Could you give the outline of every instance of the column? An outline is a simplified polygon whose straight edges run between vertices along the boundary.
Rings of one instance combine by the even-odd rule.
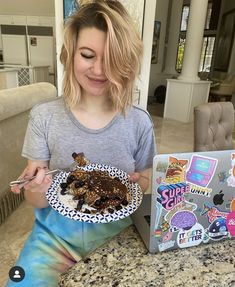
[[[183,64],[181,74],[178,78],[180,80],[199,80],[198,73],[199,66],[200,62],[201,50],[202,47],[204,30],[207,11],[208,0],[191,0],[189,18],[186,36],[186,41],[184,53]]]
[[[167,118],[184,122],[192,122],[194,119],[194,108],[199,105],[208,101],[208,98],[210,86],[210,81],[200,81],[198,75],[203,37],[205,23],[207,11],[207,0],[191,0],[189,20],[186,37],[186,42],[183,62],[182,73],[176,80],[172,79],[167,79],[167,89],[164,110],[164,118]]]
[[[169,5],[171,5],[170,21],[168,33],[167,49],[165,57],[165,64],[164,73],[167,74],[175,74],[177,73],[175,69],[176,63],[176,57],[178,46],[179,35],[181,19],[182,8],[183,4],[183,0],[174,0],[170,3],[169,1]]]
[[[54,0],[55,10],[55,22],[56,42],[56,84],[58,93],[58,97],[62,95],[62,88],[63,70],[63,66],[60,61],[60,55],[61,49],[63,42],[63,23],[64,19],[63,12],[63,1]]]

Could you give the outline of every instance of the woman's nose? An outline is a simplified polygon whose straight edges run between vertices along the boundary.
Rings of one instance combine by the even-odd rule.
[[[93,67],[93,73],[97,75],[102,75],[103,73],[103,61],[99,59],[98,59],[94,62]]]

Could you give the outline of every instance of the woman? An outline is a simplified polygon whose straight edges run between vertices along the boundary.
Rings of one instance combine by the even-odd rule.
[[[63,97],[56,100],[38,105],[32,109],[24,143],[22,155],[28,158],[28,165],[22,174],[21,178],[36,174],[36,178],[24,186],[26,200],[35,207],[35,223],[34,228],[16,264],[25,270],[25,277],[20,286],[29,286],[33,283],[37,286],[57,286],[59,274],[65,271],[92,251],[131,224],[130,217],[115,222],[104,224],[85,223],[71,220],[54,211],[48,204],[45,195],[52,181],[51,176],[45,174],[46,170],[57,168],[61,169],[68,168],[73,161],[71,156],[73,152],[83,152],[92,163],[100,163],[115,166],[129,173],[132,180],[139,183],[143,191],[148,187],[152,160],[155,153],[155,141],[152,122],[148,114],[139,108],[132,106],[132,97],[135,78],[139,74],[142,51],[142,43],[129,16],[123,6],[117,1],[94,1],[84,6],[66,22],[63,45],[60,58],[64,66]],[[11,190],[16,193],[21,191],[18,186]]]

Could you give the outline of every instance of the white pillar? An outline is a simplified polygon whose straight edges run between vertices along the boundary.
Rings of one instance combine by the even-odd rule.
[[[176,62],[176,56],[178,47],[179,35],[181,19],[183,0],[173,0],[172,3],[170,17],[169,31],[168,36],[167,49],[165,66],[164,73],[169,74],[176,74],[176,68],[175,70]]]
[[[202,47],[204,30],[207,11],[208,0],[191,0],[189,18],[187,30],[185,48],[184,53],[183,64],[181,74],[178,78],[180,80],[185,80],[194,81],[199,80],[198,73],[200,61],[201,51]]]
[[[62,94],[62,88],[63,70],[63,66],[60,61],[60,54],[63,41],[63,23],[64,19],[63,14],[63,1],[61,0],[54,0],[55,2],[55,21],[56,41],[56,79],[58,96],[61,96]]]

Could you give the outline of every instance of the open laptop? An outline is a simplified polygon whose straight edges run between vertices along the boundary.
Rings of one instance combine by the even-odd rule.
[[[142,204],[132,216],[133,221],[150,253],[164,252],[163,251],[194,246],[235,237],[235,150],[227,150],[225,151],[195,152],[187,153],[161,154],[155,156],[153,160],[152,185],[152,194],[148,194],[144,195]]]

